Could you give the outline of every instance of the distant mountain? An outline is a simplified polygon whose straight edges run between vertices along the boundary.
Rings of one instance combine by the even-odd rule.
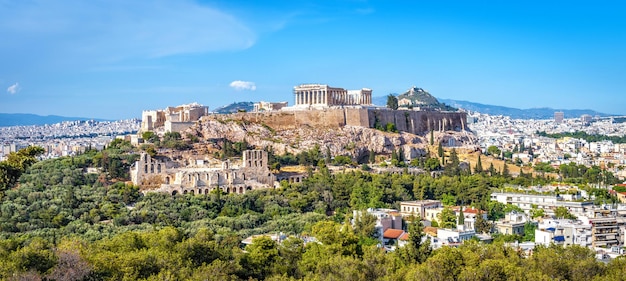
[[[231,104],[217,108],[212,112],[223,114],[232,113],[233,113],[244,110],[248,112],[249,112],[253,111],[254,107],[254,103],[252,102],[236,102]]]
[[[564,113],[564,118],[577,118],[584,114],[588,114],[595,117],[597,115],[603,117],[610,116],[613,114],[608,114],[586,109],[582,110],[576,109],[571,110],[565,109],[540,108],[522,109],[501,106],[481,104],[473,102],[448,99],[439,99],[440,102],[450,106],[467,110],[493,115],[501,115],[508,116],[515,119],[550,119],[554,117],[554,112],[560,111]],[[386,106],[387,96],[382,96],[378,97],[373,97],[372,100],[375,105]]]
[[[67,121],[82,121],[86,120],[103,121],[109,121],[111,120],[89,118],[81,117],[68,117],[53,115],[44,116],[33,114],[11,113],[0,113],[0,127],[13,126],[21,126],[36,125],[53,124],[62,122]]]
[[[612,115],[587,109],[564,109],[542,108],[519,109],[501,106],[488,105],[465,101],[460,101],[448,99],[442,99],[443,102],[452,106],[461,108],[472,111],[493,115],[502,115],[517,119],[550,119],[554,117],[554,112],[558,111],[563,112],[565,118],[577,118],[584,114],[588,114],[595,117],[597,115],[603,117],[610,116]]]

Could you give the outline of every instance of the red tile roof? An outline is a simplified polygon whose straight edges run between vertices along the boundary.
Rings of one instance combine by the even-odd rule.
[[[395,229],[388,229],[383,233],[383,237],[387,239],[398,239],[404,232],[403,230]]]
[[[409,237],[409,233],[405,233],[401,235],[399,239],[404,241],[408,241]]]
[[[424,233],[428,234],[432,236],[436,236],[437,234],[437,228],[433,227],[425,227],[424,229]]]

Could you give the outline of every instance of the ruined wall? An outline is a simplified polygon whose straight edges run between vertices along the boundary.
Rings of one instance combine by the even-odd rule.
[[[189,128],[195,124],[195,122],[175,122],[165,121],[164,127],[166,132],[181,132]]]
[[[417,111],[403,110],[395,110],[382,109],[378,110],[369,110],[369,121],[370,127],[374,127],[378,124],[384,127],[388,123],[394,124],[399,131],[407,132],[419,135],[422,135],[432,130],[437,131],[461,131],[466,129],[465,125],[466,113],[460,112]]]
[[[283,130],[296,129],[303,126],[307,126],[319,128],[335,128],[347,125],[374,128],[379,124],[384,127],[388,123],[393,123],[399,131],[422,135],[432,130],[437,131],[460,131],[465,130],[466,113],[458,112],[419,111],[357,108],[333,108],[331,109],[267,112],[251,113],[238,113],[226,115],[218,115],[214,118],[225,120],[239,120],[265,124],[276,130]]]

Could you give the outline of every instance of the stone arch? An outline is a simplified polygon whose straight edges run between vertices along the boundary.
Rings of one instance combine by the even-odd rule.
[[[244,193],[244,191],[243,187],[239,187],[239,193],[242,194]]]
[[[210,191],[207,187],[204,191],[205,196],[206,195],[209,194]]]
[[[251,186],[247,186],[246,189],[246,191],[248,191],[252,190],[252,187]]]
[[[174,196],[178,194],[179,193],[175,190],[173,191],[172,192],[172,196]]]
[[[188,193],[186,189],[185,191],[184,189],[183,194],[187,194]]]
[[[190,194],[193,195],[195,195],[194,190],[190,190]]]
[[[167,176],[165,178],[165,184],[170,184],[170,178],[171,177]]]

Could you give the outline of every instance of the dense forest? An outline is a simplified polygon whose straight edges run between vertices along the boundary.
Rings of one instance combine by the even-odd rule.
[[[35,163],[33,158],[40,150],[30,148],[0,164],[0,168],[9,167],[20,180],[6,181],[0,205],[0,279],[17,280],[351,280],[623,280],[626,275],[626,259],[617,259],[607,264],[595,260],[593,252],[585,248],[540,247],[529,257],[503,244],[508,238],[497,239],[493,244],[483,245],[473,241],[456,248],[447,248],[431,251],[427,242],[422,244],[423,226],[418,221],[406,223],[410,235],[408,245],[390,253],[385,252],[374,237],[374,220],[366,216],[350,224],[352,211],[373,207],[398,208],[399,200],[440,199],[447,205],[465,204],[486,210],[491,221],[503,216],[506,206],[489,201],[489,193],[508,184],[528,185],[532,182],[550,182],[549,178],[524,175],[514,178],[503,172],[485,170],[463,171],[453,159],[441,167],[441,176],[433,177],[429,174],[373,174],[358,168],[332,174],[326,166],[332,164],[318,149],[298,155],[272,156],[275,163],[301,162],[308,165],[310,176],[300,184],[282,182],[278,189],[255,190],[244,194],[224,194],[218,190],[208,195],[171,195],[158,193],[141,194],[138,187],[127,184],[128,169],[136,158],[135,149],[126,142],[116,140],[103,151],[90,150],[78,156],[53,159]],[[251,245],[243,246],[241,240],[252,235],[268,233],[283,234],[285,238],[280,244],[264,236],[253,239]],[[304,242],[306,237],[316,237],[318,242]],[[608,194],[592,190],[600,196],[611,198]],[[427,158],[414,164],[426,163]],[[235,149],[243,149],[240,143]]]

